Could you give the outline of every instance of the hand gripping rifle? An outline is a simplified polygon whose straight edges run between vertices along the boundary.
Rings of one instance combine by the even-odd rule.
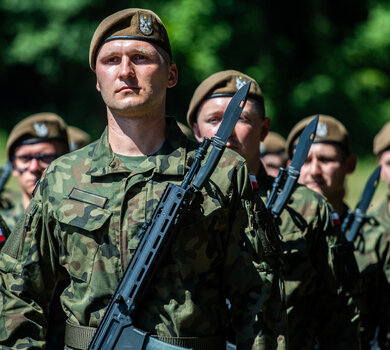
[[[318,114],[304,129],[300,137],[290,165],[287,169],[281,168],[273,183],[271,191],[266,204],[267,209],[270,210],[274,217],[277,218],[281,213],[295,188],[300,174],[300,170],[306,159],[314,139],[319,117]],[[282,189],[280,193],[278,192]]]
[[[227,142],[244,107],[251,82],[249,82],[236,92],[228,106],[219,129],[215,136],[210,139],[205,138],[198,150],[193,163],[186,177],[180,186],[169,183],[164,192],[150,220],[146,220],[139,233],[140,241],[128,266],[110,302],[89,346],[89,350],[107,350],[118,349],[141,350],[167,350],[184,349],[178,346],[169,344],[152,336],[148,333],[136,328],[133,322],[133,317],[142,298],[174,236],[177,229],[182,219],[189,211],[195,194],[199,192],[214,170],[221,157]],[[213,147],[204,165],[200,165],[211,143]]]
[[[361,228],[366,221],[366,212],[378,185],[381,170],[381,166],[378,166],[372,173],[369,178],[366,184],[362,195],[358,204],[353,212],[350,211],[346,217],[343,221],[341,228],[342,232],[346,235],[347,240],[353,243]]]

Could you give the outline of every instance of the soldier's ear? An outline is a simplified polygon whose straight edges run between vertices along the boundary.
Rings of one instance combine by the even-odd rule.
[[[168,81],[167,87],[170,88],[174,87],[177,83],[178,79],[178,70],[176,64],[172,63],[169,68],[169,72]]]
[[[260,140],[262,143],[268,134],[270,130],[271,125],[271,121],[270,118],[267,117],[266,116],[262,122],[261,133],[260,138]]]
[[[199,128],[197,123],[196,122],[192,124],[192,126],[194,134],[195,137],[198,142],[202,142],[203,140],[203,138],[200,133]]]
[[[352,154],[352,155],[347,156],[346,160],[347,172],[349,174],[353,173],[355,171],[357,163],[357,159],[356,155]]]
[[[96,83],[96,88],[98,92],[101,92],[100,85],[98,81]]]

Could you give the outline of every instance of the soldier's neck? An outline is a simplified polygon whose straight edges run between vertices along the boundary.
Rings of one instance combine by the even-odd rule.
[[[32,196],[24,192],[22,192],[22,202],[24,210],[28,207],[29,204],[32,197]]]
[[[146,117],[142,118],[120,118],[112,116],[108,118],[108,137],[110,145],[114,153],[115,153],[127,156],[140,156],[153,154],[161,148],[165,140],[165,127],[166,129],[165,115],[153,118]]]

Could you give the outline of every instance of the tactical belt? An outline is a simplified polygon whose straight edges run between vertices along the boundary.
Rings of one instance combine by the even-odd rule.
[[[156,338],[167,343],[185,348],[189,348],[195,350],[226,349],[226,336],[215,336],[198,338],[196,337],[171,337],[151,336],[151,339]],[[86,350],[97,328],[77,325],[66,319],[65,336],[65,345],[75,349]]]

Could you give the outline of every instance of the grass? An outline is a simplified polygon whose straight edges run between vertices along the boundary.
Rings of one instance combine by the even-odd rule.
[[[358,162],[357,168],[354,173],[347,177],[346,192],[346,201],[351,208],[355,208],[362,193],[366,182],[372,172],[377,166],[374,156],[370,157],[360,158]],[[6,145],[7,135],[4,131],[0,130],[0,149],[2,150],[0,153],[0,166],[4,165],[6,161]],[[387,193],[387,188],[383,181],[381,181],[377,189],[374,197],[371,206],[376,206],[383,196],[383,193]],[[6,187],[14,190],[18,190],[18,184],[15,178],[11,176],[7,183]]]

